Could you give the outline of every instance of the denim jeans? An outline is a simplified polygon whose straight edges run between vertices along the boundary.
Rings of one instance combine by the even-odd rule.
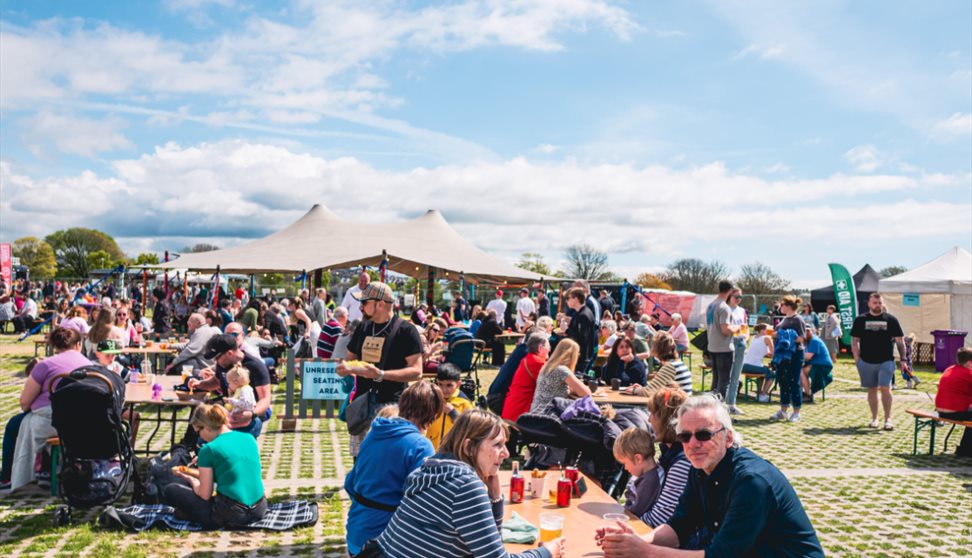
[[[0,481],[9,482],[11,478],[11,473],[16,443],[21,423],[28,413],[22,412],[11,417],[8,421],[4,430],[2,456],[2,465],[0,465]]]
[[[785,361],[781,361],[777,368],[778,384],[780,388],[780,397],[782,406],[792,406],[795,410],[799,410],[802,406],[802,389],[800,381],[804,356],[804,352],[801,348],[793,351],[792,360]]]
[[[710,352],[711,357],[713,378],[712,382],[711,391],[720,394],[725,401],[729,385],[729,380],[732,368],[735,353],[731,352]]]
[[[739,386],[739,382],[746,350],[746,342],[744,338],[733,338],[734,353],[733,362],[728,382],[728,387],[726,397],[726,403],[730,406],[734,406],[736,402]]]

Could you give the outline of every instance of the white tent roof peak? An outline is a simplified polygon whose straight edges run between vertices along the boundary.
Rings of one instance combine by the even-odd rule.
[[[885,292],[949,293],[954,294],[972,294],[972,253],[959,246],[955,246],[935,259],[909,271],[881,280],[879,284],[880,291]]]

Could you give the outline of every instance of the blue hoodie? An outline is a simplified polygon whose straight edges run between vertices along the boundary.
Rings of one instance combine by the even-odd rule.
[[[370,501],[389,506],[398,506],[402,500],[406,477],[436,452],[431,443],[414,424],[403,419],[376,417],[373,422],[371,429],[362,443],[357,460],[353,468],[346,477],[344,485],[352,500],[346,526],[348,550],[353,557],[367,541],[378,537],[392,518],[393,512],[368,507],[354,499],[356,494]]]

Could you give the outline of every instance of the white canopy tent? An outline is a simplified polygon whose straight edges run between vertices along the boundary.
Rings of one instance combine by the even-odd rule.
[[[315,205],[303,217],[284,229],[262,239],[226,249],[185,255],[158,267],[210,271],[247,274],[276,272],[291,273],[321,269],[357,267],[361,265],[378,266],[386,252],[389,270],[420,279],[425,278],[430,268],[435,268],[438,278],[449,278],[449,274],[463,274],[467,283],[520,285],[543,279],[540,275],[517,267],[484,252],[462,237],[449,225],[438,211],[432,210],[411,221],[387,224],[361,223],[343,219],[321,205]]]
[[[937,329],[953,329],[972,332],[972,254],[960,247],[956,246],[932,261],[901,274],[879,281],[879,288],[889,312],[898,318],[906,334],[914,332],[918,341],[930,343],[934,341],[930,332]]]

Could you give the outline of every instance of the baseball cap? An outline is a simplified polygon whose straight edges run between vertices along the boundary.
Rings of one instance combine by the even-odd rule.
[[[211,360],[225,353],[238,347],[237,340],[233,334],[220,334],[211,338],[206,347],[204,358]]]
[[[504,293],[502,289],[497,289],[495,294],[502,296]]]
[[[359,293],[352,293],[352,297],[362,302],[370,300],[384,301],[391,304],[395,300],[392,290],[387,284],[380,282],[371,282]]]
[[[104,339],[98,343],[95,351],[106,354],[118,354],[122,353],[122,349],[118,345],[116,341],[112,339]]]

